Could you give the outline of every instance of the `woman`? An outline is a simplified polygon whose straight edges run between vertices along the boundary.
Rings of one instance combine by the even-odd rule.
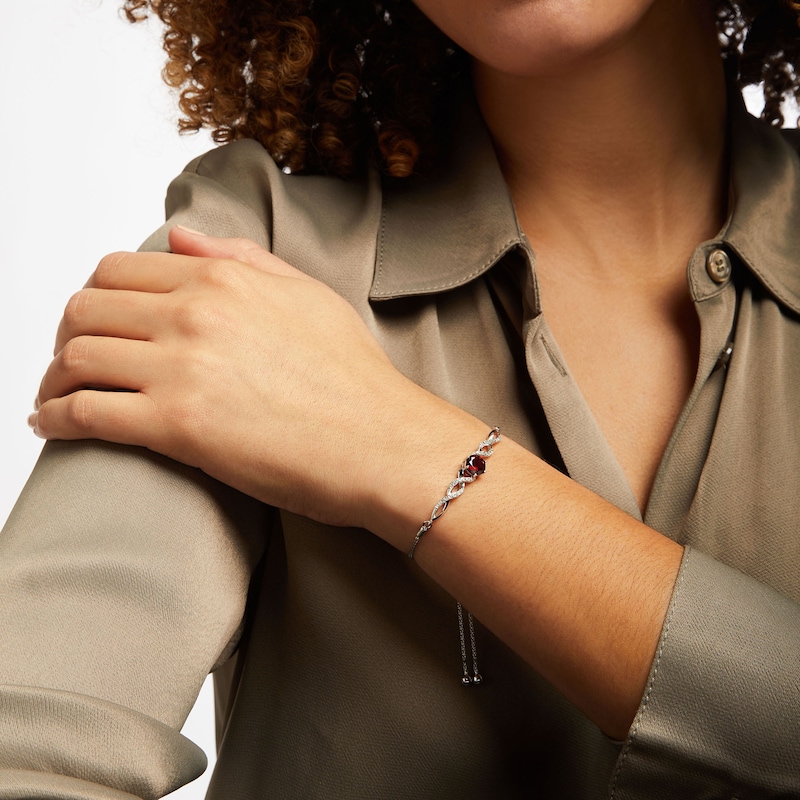
[[[176,732],[207,669],[221,665],[217,689],[221,746],[211,797],[800,797],[798,505],[794,484],[800,457],[795,366],[800,346],[796,216],[798,156],[776,131],[749,120],[725,86],[739,38],[749,34],[739,68],[745,80],[765,64],[771,115],[792,79],[799,33],[794,5],[625,0],[610,10],[591,5],[422,0],[415,5],[462,50],[441,39],[407,3],[350,10],[290,4],[263,12],[163,6],[173,82],[192,81],[182,100],[191,125],[211,121],[222,139],[257,135],[195,161],[170,189],[167,225],[145,245],[146,253],[109,255],[67,308],[31,424],[40,436],[144,446],[155,453],[104,443],[51,444],[3,537],[5,581],[20,588],[5,606],[4,702],[10,708],[8,784],[36,796],[156,797],[192,777],[199,758]],[[57,490],[69,500],[54,520],[40,511]],[[362,167],[370,151],[387,178]],[[421,86],[409,76],[408,40]],[[722,63],[718,32],[731,40]]]

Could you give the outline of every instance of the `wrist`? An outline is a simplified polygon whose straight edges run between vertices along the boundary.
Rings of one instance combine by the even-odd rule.
[[[404,553],[408,553],[423,522],[430,519],[432,510],[443,497],[450,483],[455,479],[464,460],[487,436],[491,426],[416,386],[421,396],[404,406],[402,416],[393,422],[391,437],[381,436],[378,442],[379,452],[369,485],[368,497],[363,507],[365,511],[363,526]]]
[[[487,436],[464,460],[459,468],[456,476],[448,485],[443,495],[434,506],[430,516],[423,521],[415,536],[408,553],[408,558],[413,558],[417,546],[422,538],[448,509],[450,503],[460,497],[469,485],[475,482],[486,471],[486,461],[494,452],[493,448],[501,439],[499,427],[494,427],[488,432]]]

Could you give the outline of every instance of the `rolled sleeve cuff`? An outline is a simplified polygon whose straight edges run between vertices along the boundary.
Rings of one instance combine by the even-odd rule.
[[[616,765],[608,796],[614,800],[656,800],[680,797],[727,798],[800,798],[800,606],[778,592],[696,550],[687,547],[641,705]]]
[[[199,748],[172,728],[145,715],[119,705],[76,693],[5,685],[0,688],[0,800],[15,798],[70,798],[114,800],[154,800],[198,777],[207,767],[206,757]]]

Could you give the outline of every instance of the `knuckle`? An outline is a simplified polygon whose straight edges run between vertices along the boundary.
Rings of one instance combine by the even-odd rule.
[[[191,391],[187,391],[180,399],[174,399],[167,405],[152,403],[150,410],[151,425],[145,435],[150,435],[157,440],[168,450],[180,451],[185,456],[196,451],[198,443],[206,440],[209,433],[210,412],[205,410],[201,398]],[[180,460],[189,463],[183,456]]]
[[[96,392],[85,390],[74,393],[67,398],[65,413],[68,425],[85,433],[91,433],[97,425],[97,413]]]
[[[62,349],[60,356],[61,366],[64,371],[69,374],[75,374],[79,373],[88,361],[89,356],[88,337],[78,337],[69,340]]]
[[[74,329],[80,326],[81,321],[89,308],[93,295],[90,289],[82,289],[71,296],[65,307],[63,316],[64,322],[69,329]]]
[[[99,261],[92,277],[92,284],[100,288],[110,285],[115,274],[126,255],[124,252],[115,252],[106,255]]]
[[[192,337],[201,336],[207,332],[218,328],[220,315],[218,307],[210,300],[204,297],[194,297],[189,301],[184,301],[176,304],[173,309],[173,316],[176,327],[183,334]]]
[[[190,439],[202,426],[202,419],[201,406],[194,397],[189,396],[184,398],[173,407],[169,422],[174,425],[176,433],[184,439]]]
[[[240,281],[241,268],[240,263],[232,259],[210,259],[204,262],[200,276],[205,284],[215,289],[222,289],[227,290],[234,289],[238,286]]]

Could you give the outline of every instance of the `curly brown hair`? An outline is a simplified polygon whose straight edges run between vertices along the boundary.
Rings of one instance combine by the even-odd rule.
[[[466,76],[467,55],[428,21],[410,0],[354,0],[346,5],[335,0],[124,0],[124,11],[131,22],[155,13],[165,25],[164,46],[168,58],[163,74],[167,83],[180,91],[181,132],[208,127],[219,144],[246,137],[258,140],[286,171],[351,175],[372,160],[389,176],[404,177],[433,163],[447,135],[447,99]],[[762,117],[775,125],[783,124],[782,102],[788,98],[800,99],[800,31],[798,27],[800,0],[717,0],[717,21],[723,57],[736,67],[740,86],[763,83],[765,102]]]

